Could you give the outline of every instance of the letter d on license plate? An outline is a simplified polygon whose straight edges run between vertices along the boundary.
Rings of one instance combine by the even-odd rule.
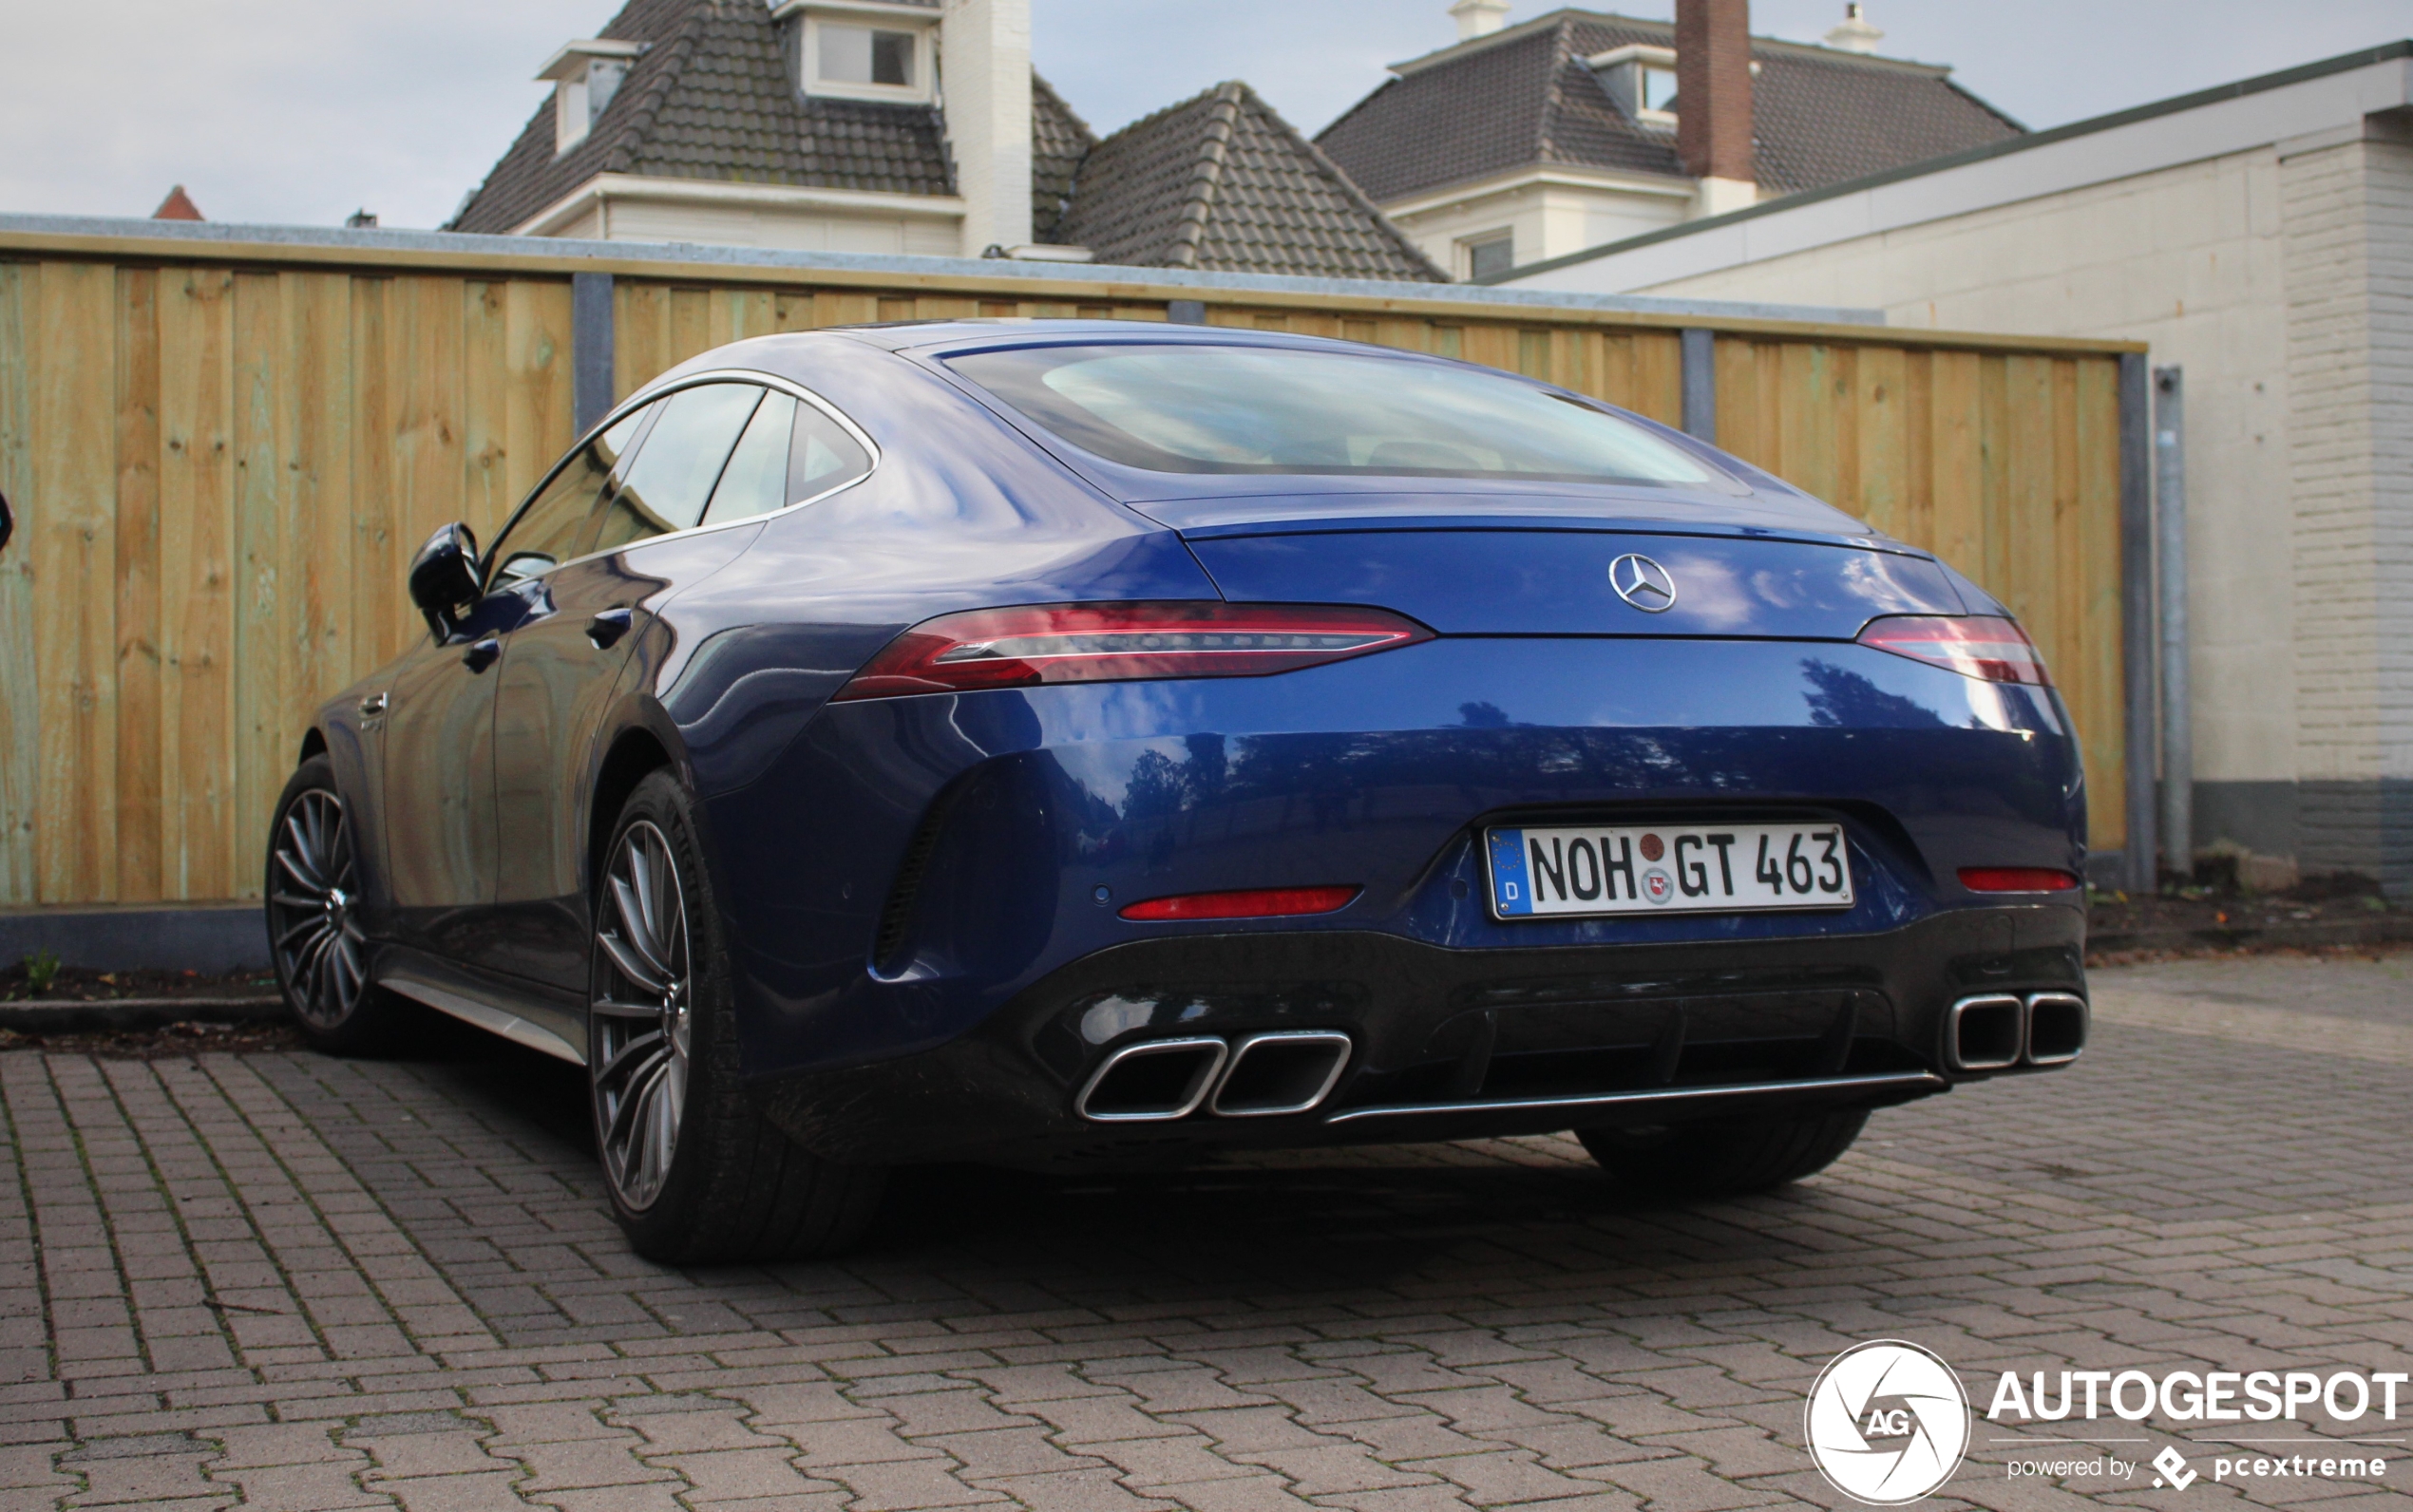
[[[1485,847],[1493,914],[1502,919],[1662,912],[1727,912],[1850,907],[1853,901],[1849,847],[1841,825],[1832,822],[1767,824],[1722,823],[1621,826],[1500,827],[1486,831]]]

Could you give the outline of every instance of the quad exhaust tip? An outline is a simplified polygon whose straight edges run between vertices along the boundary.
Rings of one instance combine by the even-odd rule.
[[[1312,1109],[1329,1094],[1346,1066],[1353,1046],[1348,1034],[1336,1031],[1282,1031],[1246,1036],[1234,1048],[1229,1065],[1210,1100],[1211,1112],[1224,1117],[1258,1117],[1299,1113]]]
[[[1974,995],[1952,1003],[1948,1021],[1948,1048],[1952,1068],[1966,1071],[2000,1070],[2023,1064],[2040,1068],[2070,1064],[2082,1053],[2090,1023],[2086,1000],[2069,992],[2042,992],[2022,996],[2006,993]]]
[[[1251,1033],[1233,1045],[1214,1036],[1149,1041],[1125,1046],[1107,1056],[1076,1095],[1074,1111],[1082,1119],[1103,1123],[1151,1123],[1178,1121],[1207,1106],[1214,1115],[1234,1119],[1305,1113],[1320,1104],[1339,1083],[1354,1046],[1349,1034],[1332,1030]]]

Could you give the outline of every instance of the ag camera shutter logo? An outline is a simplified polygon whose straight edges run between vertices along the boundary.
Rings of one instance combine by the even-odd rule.
[[[1947,1483],[1959,1467],[1969,1441],[1969,1406],[1957,1375],[1937,1356],[1915,1344],[1882,1339],[1856,1346],[1833,1359],[1814,1383],[1805,1411],[1805,1438],[1814,1464],[1833,1486],[1856,1501],[1875,1506],[1898,1506],[1920,1501]]]

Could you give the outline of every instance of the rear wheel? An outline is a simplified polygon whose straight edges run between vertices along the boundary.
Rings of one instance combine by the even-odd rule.
[[[883,1181],[879,1171],[825,1162],[795,1144],[758,1113],[740,1088],[734,1005],[721,927],[701,860],[688,801],[671,773],[657,771],[637,784],[613,833],[595,899],[589,1028],[589,1065],[596,1136],[615,1213],[638,1253],[667,1264],[796,1257],[834,1253],[858,1238],[875,1214]]]
[[[366,973],[365,937],[356,917],[359,881],[352,814],[336,786],[330,760],[322,754],[302,762],[278,800],[271,834],[264,893],[274,968],[286,1001],[312,1047],[334,1054],[360,1054],[395,1048],[417,1012],[410,1005],[370,983]]]
[[[1847,1109],[1814,1114],[1678,1125],[1646,1132],[1604,1128],[1576,1131],[1578,1138],[1599,1164],[1622,1183],[1662,1198],[1686,1199],[1739,1195],[1771,1189],[1804,1178],[1825,1168],[1847,1150],[1867,1124],[1867,1109]]]

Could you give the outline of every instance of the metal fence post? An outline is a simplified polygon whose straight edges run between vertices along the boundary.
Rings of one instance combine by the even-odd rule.
[[[2183,369],[2172,365],[2154,369],[2156,481],[2155,501],[2159,603],[2160,733],[2161,741],[2160,849],[2170,869],[2188,877],[2194,870],[2192,803],[2193,783],[2187,529],[2185,491]]]
[[[572,350],[575,430],[582,436],[609,413],[615,399],[615,320],[614,275],[581,273],[573,274]]]
[[[2146,354],[2129,351],[2118,356],[2121,584],[2125,799],[2126,821],[2122,875],[2127,891],[2150,895],[2157,886],[2155,799],[2156,756],[2154,656],[2153,531],[2150,382]]]
[[[1685,433],[1713,445],[1717,438],[1715,351],[1716,331],[1706,329],[1687,328],[1681,331],[1682,428]]]

